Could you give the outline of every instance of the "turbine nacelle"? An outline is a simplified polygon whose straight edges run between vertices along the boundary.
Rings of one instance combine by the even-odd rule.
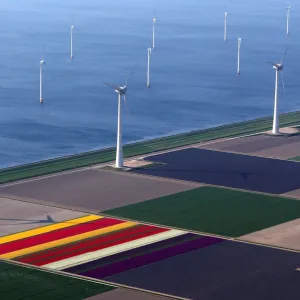
[[[40,62],[40,66],[41,65],[45,64],[45,60],[44,62],[43,58]]]
[[[283,64],[281,63],[277,63],[279,64],[273,64],[273,69],[280,71],[284,70],[283,69]]]
[[[115,92],[121,95],[125,95],[127,90],[127,87],[125,86],[119,86],[121,87],[117,87],[115,90]]]

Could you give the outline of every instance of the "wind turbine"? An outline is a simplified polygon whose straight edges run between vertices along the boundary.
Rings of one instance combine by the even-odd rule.
[[[274,107],[274,112],[273,121],[272,134],[276,135],[279,134],[279,127],[278,108],[278,73],[283,71],[283,62],[285,58],[287,52],[287,48],[282,58],[279,63],[271,63],[273,66],[273,70],[274,68],[276,72],[275,81],[275,88]],[[284,87],[283,81],[281,76],[281,78],[283,86]],[[281,75],[282,77],[282,72]]]
[[[122,123],[121,102],[121,96],[123,96],[123,98],[125,106],[126,106],[126,98],[127,86],[135,70],[135,67],[126,82],[125,85],[121,86],[115,86],[109,83],[105,82],[103,83],[113,88],[114,90],[118,95],[118,116],[117,137],[116,159],[115,167],[118,168],[122,168],[123,166],[123,157],[122,136]]]
[[[287,22],[286,26],[287,26],[286,30],[286,34],[289,35],[289,20],[290,16],[291,4],[286,8],[287,10]]]
[[[40,61],[40,103],[43,103],[43,99],[44,101],[42,94],[42,86],[43,80],[42,82],[43,76],[43,65],[45,64],[44,57],[44,47],[42,47],[42,59]]]
[[[240,75],[240,49],[242,40],[243,39],[239,37],[238,40],[238,49],[237,64],[237,74]]]
[[[156,23],[156,18],[154,12],[153,13],[153,19],[152,34],[152,47],[154,50],[155,46],[155,31],[156,27],[155,29]]]
[[[150,64],[152,51],[150,45],[147,49],[148,55],[147,70],[147,84],[146,82],[147,87],[150,87]]]
[[[73,31],[75,27],[74,23],[74,19],[72,22],[72,24],[70,28],[70,59],[73,60]]]
[[[228,14],[226,10],[225,9],[224,18],[224,43],[227,39],[227,16]]]

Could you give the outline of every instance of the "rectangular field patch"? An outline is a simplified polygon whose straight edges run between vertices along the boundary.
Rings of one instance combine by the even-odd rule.
[[[121,207],[116,209],[106,211],[103,213],[113,216],[120,217],[147,222],[202,232],[216,234],[233,237],[237,237],[243,235],[289,221],[300,217],[300,202],[296,200],[248,192],[244,192],[227,189],[211,187],[202,187],[195,189],[179,193],[164,197],[158,198],[140,203]]]

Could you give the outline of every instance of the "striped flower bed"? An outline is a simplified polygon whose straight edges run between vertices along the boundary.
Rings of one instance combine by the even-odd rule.
[[[134,222],[99,216],[90,215],[79,218],[7,236],[0,238],[0,257],[51,269],[65,271],[99,279],[162,260],[194,250],[212,245],[221,242],[222,239],[191,234],[184,231],[141,224]]]

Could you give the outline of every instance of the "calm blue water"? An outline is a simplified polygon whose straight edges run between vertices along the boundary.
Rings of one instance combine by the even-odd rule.
[[[281,89],[280,112],[298,110],[300,105],[299,87],[300,19],[300,2],[293,1],[291,14],[290,37],[285,36],[286,0],[230,0],[228,6],[228,42],[223,44],[223,25],[224,1],[174,0],[91,0],[87,1],[77,0],[1,0],[0,9],[0,168],[115,145],[117,118],[117,98],[114,92],[102,84],[102,79],[119,85],[124,82],[137,62],[138,67],[130,83],[127,99],[129,113],[124,112],[124,141],[129,142],[259,117],[272,114],[275,73],[267,61],[279,61],[288,44],[289,48],[284,71],[285,97]],[[152,57],[151,89],[145,88],[147,55],[147,48],[152,32],[152,10],[155,10],[157,19],[156,49]],[[44,92],[45,103],[41,106],[39,102],[39,63],[42,43],[45,45]],[[69,60],[69,31],[73,15],[76,27],[74,33],[74,61]],[[238,35],[244,38],[241,50],[241,76],[236,76],[236,52]]]

